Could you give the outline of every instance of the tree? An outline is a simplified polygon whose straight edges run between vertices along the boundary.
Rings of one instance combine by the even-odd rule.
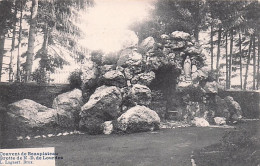
[[[240,85],[241,91],[243,87],[242,72],[242,67],[243,69],[242,62],[242,45],[241,34],[239,31],[239,44],[238,42],[239,46],[239,52],[240,66]]]
[[[27,82],[31,80],[31,75],[33,62],[34,54],[34,45],[36,33],[37,27],[36,29],[37,22],[38,4],[38,0],[32,0],[31,14],[30,25],[29,35],[28,42],[28,47],[26,55],[26,59],[25,74],[25,82]]]
[[[222,27],[220,26],[218,31],[218,35],[217,48],[217,58],[216,65],[216,69],[219,70],[219,66],[220,52],[220,45],[221,41]]]
[[[229,84],[229,73],[228,66],[229,68],[228,54],[228,34],[226,31],[225,40],[225,49],[226,55],[225,53],[226,59],[226,88],[228,89],[230,87]]]
[[[231,29],[230,32],[230,52],[229,57],[230,55],[229,60],[229,75],[228,82],[229,80],[228,88],[230,89],[231,88],[231,84],[232,72],[232,65],[233,51],[233,38],[234,34],[233,33],[233,29]]]
[[[12,12],[12,4],[13,2],[6,0],[2,0],[4,1],[0,1],[0,35],[0,81],[1,81],[3,65],[3,58],[6,51],[5,48],[5,43],[6,35],[7,33],[9,28],[12,27],[12,21],[11,21],[13,17]]]
[[[244,90],[246,90],[247,85],[248,71],[250,63],[251,56],[251,52],[252,40],[252,36],[250,39],[250,42],[248,50],[247,62],[246,66],[246,70],[244,82]]]
[[[213,66],[214,56],[213,50],[214,50],[213,42],[214,32],[213,25],[209,26],[211,27],[210,39],[210,43],[211,47],[210,46],[211,58],[211,70],[213,70]]]
[[[255,33],[253,36],[253,90],[255,90],[256,86],[256,81],[255,83],[256,79],[256,59],[255,44]]]
[[[20,10],[19,25],[19,33],[18,40],[18,44],[17,48],[18,48],[17,56],[16,69],[17,67],[16,77],[16,81],[19,82],[21,81],[21,75],[20,64],[21,66],[20,57],[21,42],[22,36],[22,27],[23,11],[23,4],[24,6],[23,0],[21,0],[20,3]]]
[[[194,1],[172,0],[159,0],[155,2],[155,8],[152,12],[152,19],[148,21],[141,24],[137,24],[131,28],[137,33],[141,40],[149,36],[153,37],[158,40],[161,34],[168,34],[174,31],[183,31],[194,35],[195,39],[198,40],[199,36],[199,32],[202,27],[205,15],[204,6],[204,1],[200,0]]]
[[[15,49],[16,32],[16,27],[17,17],[16,19],[17,13],[17,1],[15,0],[14,5],[14,9],[15,7],[13,17],[12,23],[13,21],[12,34],[12,38],[11,53],[9,65],[9,82],[12,82],[13,80],[13,53]]]

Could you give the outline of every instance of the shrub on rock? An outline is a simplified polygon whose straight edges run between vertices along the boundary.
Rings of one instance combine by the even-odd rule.
[[[79,114],[81,107],[82,103],[83,105],[82,98],[82,91],[78,89],[74,89],[74,90],[59,95],[54,99],[52,107],[57,110],[57,124],[61,126],[62,127],[75,128],[78,126],[79,118]]]
[[[215,94],[219,93],[218,92],[218,83],[215,81],[211,82],[206,82],[206,83],[204,87],[205,92],[206,90],[206,93]]]
[[[133,107],[128,110],[117,119],[118,124],[117,125],[118,129],[125,132],[133,132],[152,131],[158,129],[159,129],[160,119],[157,113],[154,111],[144,106],[140,106],[138,105],[134,107]]]
[[[232,98],[234,97],[228,96],[223,99],[226,101],[228,108],[229,111],[231,115],[232,120],[236,121],[241,119],[242,117],[242,113],[240,105]]]
[[[229,112],[227,104],[225,100],[220,98],[219,96],[216,96],[215,99],[216,104],[215,113],[216,116],[223,117],[227,119],[228,121],[230,118],[230,112]]]

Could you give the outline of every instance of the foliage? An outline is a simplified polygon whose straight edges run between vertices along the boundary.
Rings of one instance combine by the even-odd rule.
[[[45,84],[50,82],[51,80],[48,75],[47,71],[42,68],[39,68],[37,69],[33,72],[31,78],[32,76],[32,81],[35,81],[39,84]]]
[[[39,67],[42,68],[46,69],[46,70],[51,72],[53,73],[56,67],[57,68],[62,68],[63,66],[64,65],[69,63],[66,61],[57,54],[55,53],[53,53],[54,55],[49,54],[47,51],[48,50],[41,49],[39,50],[38,50],[35,56],[35,58],[40,58]]]
[[[202,86],[197,86],[191,85],[187,87],[185,87],[182,91],[182,97],[183,95],[185,99],[183,100],[187,100],[195,102],[202,102],[203,98],[204,95],[205,97],[205,94],[202,88],[200,87]],[[186,98],[187,97],[189,98]]]
[[[81,77],[83,73],[81,70],[76,70],[71,73],[70,74],[69,78],[68,78],[70,86],[72,89],[76,88],[81,89],[82,81]]]
[[[182,31],[187,32],[194,35],[198,40],[198,35],[199,29],[203,22],[204,12],[204,3],[202,0],[194,1],[172,0],[159,0],[155,2],[155,8],[152,13],[152,19],[147,21],[142,24],[136,24],[132,26],[132,30],[136,31],[141,40],[149,36],[156,38],[154,39],[159,39],[161,34],[168,34],[174,31]]]
[[[100,65],[102,64],[102,58],[104,54],[101,50],[96,50],[98,51],[93,51],[91,54],[91,60],[97,64]]]

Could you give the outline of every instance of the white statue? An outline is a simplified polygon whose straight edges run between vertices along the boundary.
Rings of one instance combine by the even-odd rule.
[[[189,56],[187,56],[184,62],[184,63],[183,67],[186,81],[190,81],[191,79],[191,60]]]

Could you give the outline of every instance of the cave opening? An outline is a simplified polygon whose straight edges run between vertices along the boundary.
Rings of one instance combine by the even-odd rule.
[[[160,67],[156,70],[154,70],[155,74],[155,78],[152,82],[149,88],[153,91],[160,91],[163,95],[163,100],[165,100],[166,104],[165,103],[166,108],[166,112],[167,111],[171,110],[172,107],[174,107],[175,102],[173,102],[173,99],[177,97],[175,97],[176,93],[176,88],[178,80],[179,75],[180,77],[181,71],[181,70],[177,68],[173,65],[165,65],[161,67]]]

